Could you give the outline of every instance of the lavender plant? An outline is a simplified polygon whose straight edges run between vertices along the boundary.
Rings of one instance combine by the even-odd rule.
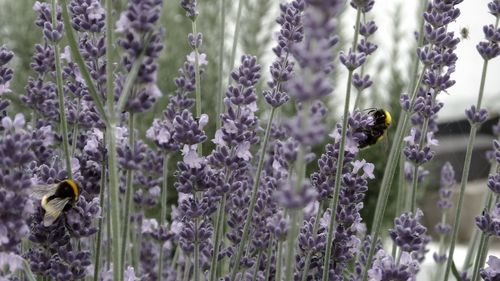
[[[381,186],[379,200],[370,235],[361,214],[369,187],[375,183],[375,166],[360,157],[360,144],[370,136],[377,120],[368,111],[358,110],[360,94],[374,83],[365,71],[365,61],[377,48],[373,40],[377,26],[369,17],[375,2],[371,0],[353,0],[348,3],[356,10],[353,41],[346,44],[351,48],[336,55],[338,13],[346,7],[344,1],[297,0],[281,3],[277,20],[279,27],[272,50],[275,56],[269,68],[267,87],[263,85],[262,57],[244,53],[235,64],[240,31],[255,30],[241,17],[246,1],[239,1],[230,60],[224,57],[226,11],[222,9],[219,37],[203,41],[201,18],[204,11],[196,0],[179,0],[178,7],[191,23],[186,49],[176,50],[182,54],[176,77],[162,77],[160,58],[172,56],[179,44],[164,40],[164,33],[177,27],[162,24],[162,0],[130,0],[124,7],[109,0],[53,0],[49,3],[36,2],[33,7],[41,40],[34,48],[24,94],[10,89],[14,71],[9,66],[14,54],[5,47],[0,48],[0,274],[11,280],[217,280],[416,280],[430,240],[422,223],[423,212],[417,206],[417,190],[431,170],[427,164],[435,154],[431,147],[437,145],[437,114],[442,107],[438,94],[452,89],[458,39],[447,25],[459,16],[458,1],[430,0],[422,16],[425,21],[416,55],[422,64],[420,77],[411,83],[411,95],[401,94],[402,113]],[[481,104],[488,62],[498,55],[500,2],[493,0],[488,6],[497,23],[484,27],[486,41],[477,45],[484,62],[478,103],[465,112],[472,126],[454,225],[448,225],[444,214],[437,228],[440,235],[436,262],[447,263],[443,279],[448,281],[475,135],[488,116]],[[491,255],[486,263],[489,236],[499,236],[498,171],[496,167],[488,179],[490,199],[475,224],[482,234],[473,259],[472,280],[498,280],[499,259]],[[380,230],[398,157],[404,155],[412,192],[405,211],[394,220],[394,227],[384,234]],[[58,187],[60,182],[70,178],[79,184],[76,204],[66,204],[50,226],[43,222],[47,212],[53,212],[46,203],[58,195],[47,191],[42,200],[32,197],[34,189]],[[347,74],[343,116],[329,127],[328,99],[338,94],[332,81],[344,70]],[[439,209],[450,209],[454,174],[450,164],[445,164],[441,173]],[[220,49],[217,80],[222,97],[203,79],[214,70],[204,49],[215,43]],[[395,250],[391,255],[383,247],[383,238],[391,238]],[[492,155],[498,168],[500,145],[496,139]],[[224,62],[229,62],[229,84],[223,74]],[[297,114],[290,116],[280,109],[286,104]],[[451,233],[451,246],[447,255],[445,234]],[[353,85],[357,92],[353,109],[350,113]],[[252,34],[245,34],[244,46],[249,45]],[[175,90],[171,93],[163,88],[165,82]],[[151,123],[144,113],[155,116]],[[275,5],[269,2],[258,10]]]

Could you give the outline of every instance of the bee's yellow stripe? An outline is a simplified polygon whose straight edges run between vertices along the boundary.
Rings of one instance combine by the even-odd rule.
[[[390,126],[392,122],[392,117],[390,113],[388,111],[384,110],[384,112],[386,116],[385,122],[386,126]]]
[[[73,190],[73,191],[75,195],[75,199],[73,200],[76,200],[79,196],[79,192],[77,184],[71,179],[68,179],[66,182],[70,185]]]

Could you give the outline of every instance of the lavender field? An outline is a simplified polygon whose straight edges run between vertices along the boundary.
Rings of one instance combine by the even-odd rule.
[[[0,280],[59,281],[73,280],[178,281],[294,280],[299,281],[421,281],[500,281],[500,59],[500,0],[432,0],[408,1],[358,0],[46,0],[0,0]],[[383,15],[380,7],[392,7]]]

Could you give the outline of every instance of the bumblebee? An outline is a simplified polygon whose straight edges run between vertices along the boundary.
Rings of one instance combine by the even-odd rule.
[[[368,113],[373,119],[373,124],[370,128],[363,130],[363,132],[367,138],[359,143],[358,146],[360,149],[368,147],[375,144],[379,141],[383,139],[385,133],[391,124],[392,122],[392,118],[389,112],[383,109],[368,109]]]
[[[464,27],[462,28],[461,28],[460,32],[462,39],[469,39],[469,29],[465,27]]]
[[[46,185],[38,185],[33,187],[32,194],[34,198],[41,200],[41,205],[45,212],[43,220],[43,225],[46,227],[52,225],[64,211],[71,209],[78,200],[80,193],[80,187],[73,179],[67,179],[58,183]]]

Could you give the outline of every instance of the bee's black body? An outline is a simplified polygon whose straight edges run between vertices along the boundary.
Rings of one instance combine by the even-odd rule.
[[[375,144],[382,139],[386,131],[390,125],[392,121],[391,115],[386,111],[382,109],[372,109],[367,112],[374,118],[373,124],[370,128],[363,131],[366,135],[366,139],[359,142],[358,147],[360,148],[364,148]]]
[[[76,202],[78,197],[77,189],[76,191],[72,185],[71,185],[69,180],[64,180],[58,184],[57,188],[54,194],[49,196],[46,201],[49,202],[55,198],[63,199],[65,198],[69,198],[71,203],[72,202]],[[64,209],[65,211],[71,208],[71,204],[67,204]]]
[[[39,185],[33,186],[32,191],[33,198],[34,197],[41,200],[41,206],[45,211],[43,222],[44,227],[52,225],[63,212],[71,209],[78,200],[80,193],[80,187],[73,179],[67,179],[57,183],[46,185]]]

